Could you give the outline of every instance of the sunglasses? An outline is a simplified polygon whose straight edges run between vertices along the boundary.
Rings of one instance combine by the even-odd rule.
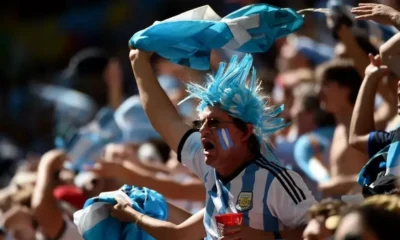
[[[225,123],[226,124],[231,124],[234,122],[227,121],[223,121],[218,119],[212,118],[211,119],[207,119],[197,120],[193,121],[193,128],[198,129],[199,129],[204,125],[209,128],[219,128],[220,125]]]

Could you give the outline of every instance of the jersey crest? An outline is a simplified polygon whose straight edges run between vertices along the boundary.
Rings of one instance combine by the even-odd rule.
[[[240,193],[238,196],[236,204],[236,209],[241,212],[250,210],[253,206],[253,193],[251,192],[240,192]]]

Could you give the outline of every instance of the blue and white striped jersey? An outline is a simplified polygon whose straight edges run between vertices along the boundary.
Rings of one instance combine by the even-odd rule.
[[[235,213],[239,212],[243,213],[243,223],[251,228],[271,232],[277,232],[299,226],[307,223],[307,211],[316,202],[310,191],[304,182],[298,174],[266,160],[262,157],[256,159],[241,169],[228,181],[219,179],[215,169],[205,164],[201,140],[200,133],[190,130],[184,136],[179,144],[178,155],[178,159],[185,165],[197,174],[199,178],[204,180],[207,193],[206,206],[206,212],[204,218],[204,223],[207,234],[207,239],[218,239],[218,233],[215,218],[216,215],[227,213]]]

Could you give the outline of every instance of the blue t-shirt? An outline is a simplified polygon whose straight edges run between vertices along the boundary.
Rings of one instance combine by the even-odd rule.
[[[387,146],[391,143],[395,136],[396,131],[392,131],[388,132],[384,131],[372,131],[374,132],[370,132],[368,140],[368,152],[369,158],[373,157],[374,155]]]

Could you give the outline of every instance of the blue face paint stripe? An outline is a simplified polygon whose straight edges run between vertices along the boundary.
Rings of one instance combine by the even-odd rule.
[[[264,205],[263,210],[263,223],[264,231],[277,231],[279,230],[279,226],[278,219],[272,215],[272,214],[269,209],[268,204],[268,195],[269,189],[274,179],[275,178],[273,174],[269,173],[268,172],[265,189],[263,200]]]
[[[228,147],[225,142],[223,138],[222,131],[222,129],[218,129],[216,130],[219,140],[220,144],[223,150],[225,151],[229,148]]]

